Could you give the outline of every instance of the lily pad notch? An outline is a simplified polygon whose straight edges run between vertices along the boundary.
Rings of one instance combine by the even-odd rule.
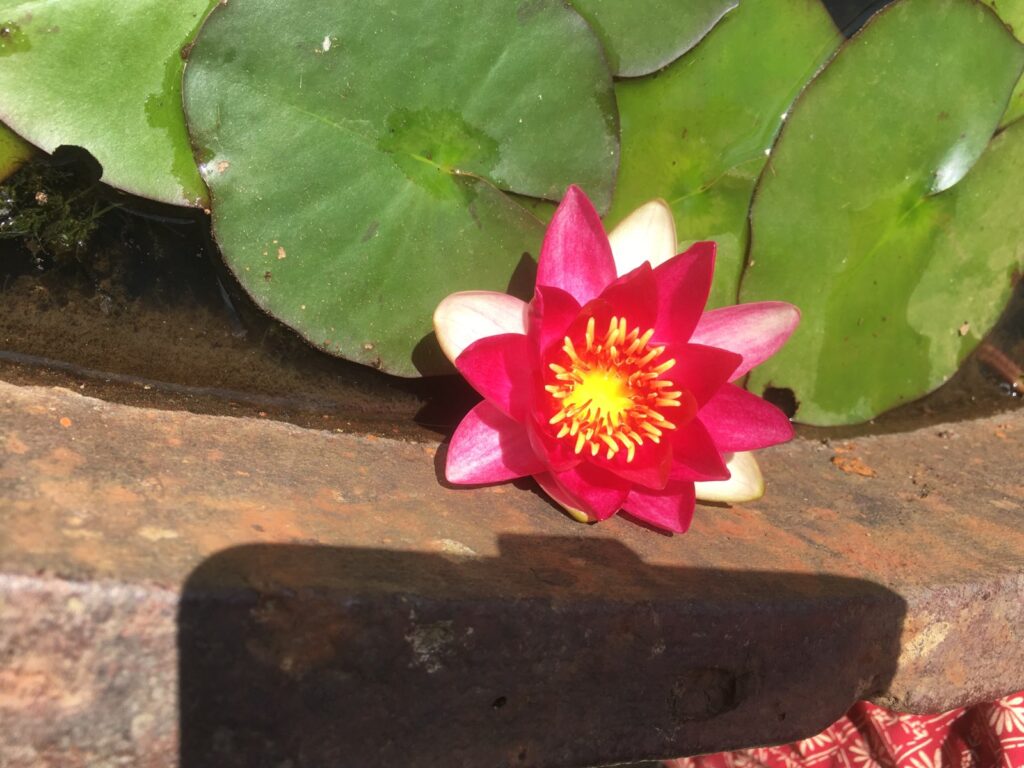
[[[433,308],[448,292],[472,288],[505,290],[524,253],[536,255],[543,229],[538,219],[513,199],[512,194],[556,200],[571,183],[579,183],[605,208],[610,201],[619,156],[617,115],[610,75],[598,40],[578,13],[558,3],[541,3],[527,16],[503,0],[487,0],[468,7],[455,0],[392,0],[369,9],[346,2],[314,9],[299,0],[275,3],[272,15],[261,0],[235,0],[214,10],[193,45],[185,72],[184,97],[187,120],[210,193],[214,232],[228,266],[260,307],[326,351],[401,376],[450,372],[441,355],[422,357],[415,351],[430,330]]]

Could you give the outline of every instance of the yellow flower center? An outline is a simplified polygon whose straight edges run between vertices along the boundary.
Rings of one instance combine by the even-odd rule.
[[[661,410],[678,408],[685,403],[694,411],[696,406],[688,392],[674,389],[674,383],[663,376],[676,364],[674,359],[658,362],[666,347],[649,345],[654,329],[641,333],[638,327],[628,331],[625,318],[611,317],[607,333],[597,338],[595,318],[590,317],[580,349],[567,335],[561,348],[564,355],[562,362],[548,364],[555,380],[544,387],[553,399],[555,412],[548,423],[558,427],[557,437],[572,440],[577,455],[587,448],[596,457],[602,450],[609,461],[624,449],[627,463],[634,460],[637,448],[647,440],[658,443],[666,430],[676,429],[676,424],[665,417]]]

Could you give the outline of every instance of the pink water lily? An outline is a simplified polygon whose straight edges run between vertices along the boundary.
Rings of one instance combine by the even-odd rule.
[[[582,191],[571,186],[549,225],[540,254],[534,298],[528,303],[502,293],[466,292],[449,295],[435,311],[435,330],[444,351],[484,400],[472,409],[455,431],[448,449],[446,477],[455,484],[485,484],[531,475],[550,496],[580,520],[604,520],[620,510],[658,528],[681,532],[688,528],[697,498],[735,503],[758,498],[763,492],[763,479],[749,451],[789,440],[793,430],[787,417],[775,407],[732,383],[779,349],[800,321],[796,307],[780,302],[753,303],[704,312],[714,269],[715,243],[701,241],[677,256],[673,216],[663,201],[648,202],[607,235],[595,210]]]

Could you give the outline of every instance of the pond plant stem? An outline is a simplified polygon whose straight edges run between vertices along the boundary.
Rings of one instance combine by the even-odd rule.
[[[1024,369],[1012,360],[1002,351],[986,340],[979,345],[977,351],[978,360],[992,370],[1016,394],[1024,393]]]

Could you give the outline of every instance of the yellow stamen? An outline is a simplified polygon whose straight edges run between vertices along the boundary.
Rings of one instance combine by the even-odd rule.
[[[640,425],[641,429],[648,433],[649,436],[655,438],[659,437],[663,434],[662,430],[661,430],[648,422],[642,422]]]
[[[624,433],[618,433],[617,436],[619,440],[627,450],[627,462],[632,462],[635,456],[636,444]]]
[[[577,345],[569,336],[564,337],[560,358],[547,364],[550,378],[544,389],[552,397],[553,413],[549,420],[557,439],[573,439],[573,451],[579,455],[586,447],[595,458],[603,452],[604,459],[610,461],[622,453],[626,462],[632,462],[645,441],[658,445],[664,430],[674,429],[694,416],[696,407],[690,394],[662,376],[676,364],[675,360],[656,362],[666,349],[664,345],[650,346],[655,330],[630,329],[625,317],[614,316],[609,319],[606,332],[601,336],[597,335],[596,319],[591,316]],[[661,410],[673,408],[677,416],[670,422]]]
[[[642,367],[647,365],[664,352],[665,348],[664,346],[659,346],[651,349],[644,357],[637,361],[637,364]],[[654,372],[658,373],[657,369],[654,369]]]
[[[564,339],[563,349],[570,359],[575,364],[579,364],[580,360],[578,356],[571,340],[567,335]]]
[[[638,446],[643,446],[643,437],[638,433],[632,430],[628,430],[623,433],[627,436]]]

